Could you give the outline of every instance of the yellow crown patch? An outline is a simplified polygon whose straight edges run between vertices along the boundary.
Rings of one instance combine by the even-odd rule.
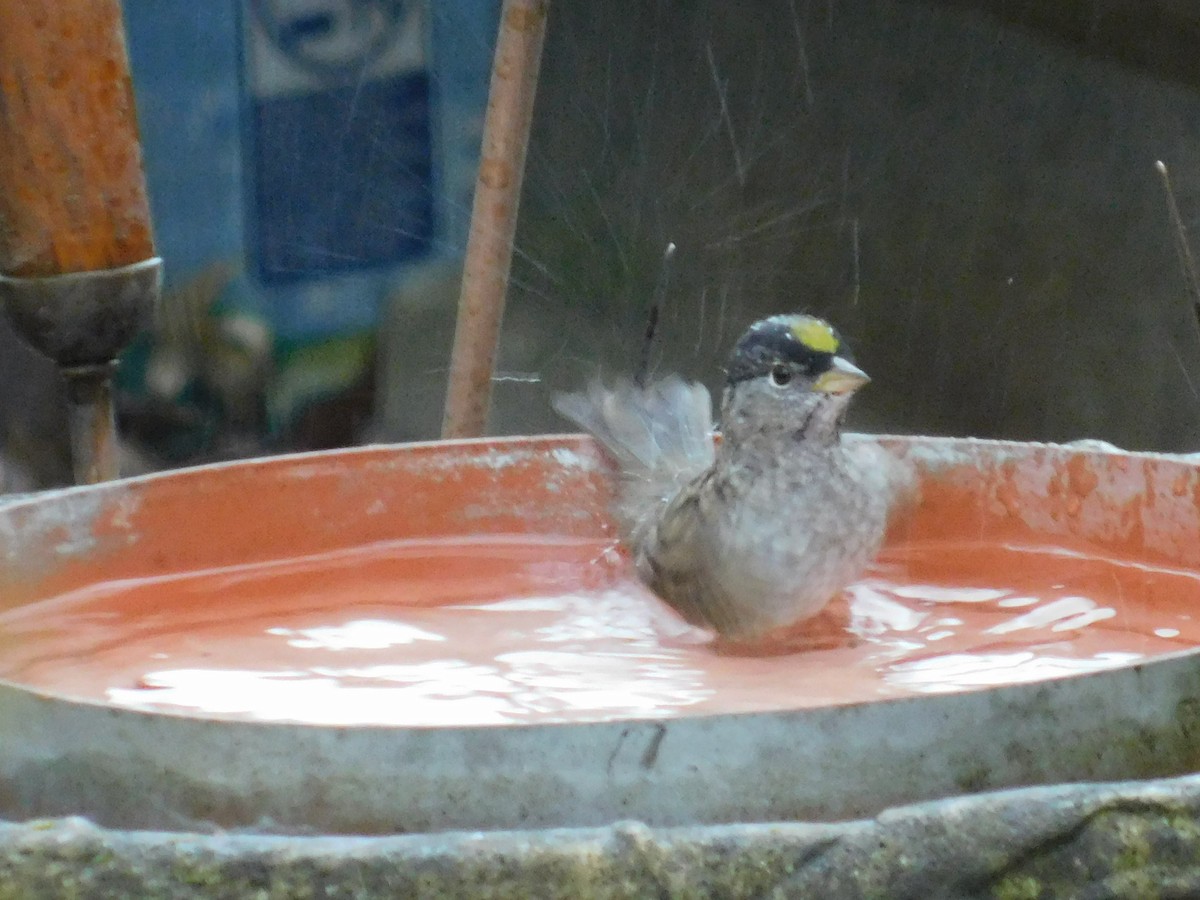
[[[829,353],[835,353],[839,346],[839,342],[830,325],[816,318],[806,316],[800,318],[791,328],[793,336],[810,349],[818,352]]]

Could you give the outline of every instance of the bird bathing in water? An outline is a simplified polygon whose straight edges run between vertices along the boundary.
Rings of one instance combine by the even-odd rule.
[[[721,440],[714,446],[711,397],[705,386],[672,375],[643,385],[628,378],[608,387],[594,381],[585,392],[556,395],[555,409],[594,435],[615,464],[617,481],[613,514],[640,579],[691,623],[736,641],[755,640],[813,617],[848,584],[859,577],[880,548],[899,487],[907,481],[901,465],[876,443],[843,439],[845,414],[857,390],[868,382],[839,333],[827,321],[808,315],[776,315],[753,324],[736,343],[729,361],[720,412]]]

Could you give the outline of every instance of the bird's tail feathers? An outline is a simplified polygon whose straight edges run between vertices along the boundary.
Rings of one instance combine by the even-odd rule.
[[[623,472],[631,475],[644,474],[661,470],[689,471],[693,477],[713,462],[711,397],[703,385],[684,381],[677,376],[669,376],[641,387],[629,380],[621,380],[611,387],[593,381],[585,392],[556,395],[552,402],[557,412],[581,426],[596,437],[614,458]]]
[[[634,517],[649,506],[670,499],[678,489],[709,467],[714,458],[711,396],[702,384],[687,382],[675,375],[641,386],[626,378],[609,387],[593,381],[584,392],[555,395],[553,401],[554,409],[592,434],[607,450],[620,469],[623,485],[621,504]]]

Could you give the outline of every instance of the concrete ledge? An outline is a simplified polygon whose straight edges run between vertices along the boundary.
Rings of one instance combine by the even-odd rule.
[[[0,825],[0,898],[79,896],[88,898],[297,897],[350,898],[383,897],[593,898],[810,896],[815,897],[976,897],[1025,898],[1087,895],[1101,897],[1200,896],[1200,775],[1167,780],[1022,789],[896,808],[869,820],[829,824],[738,825],[654,830],[633,822],[598,829],[365,837],[264,836],[246,833],[193,834],[109,831],[77,818]]]

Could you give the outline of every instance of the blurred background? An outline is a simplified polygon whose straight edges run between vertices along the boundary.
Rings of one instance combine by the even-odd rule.
[[[636,365],[648,303],[658,289],[665,301],[657,365],[720,386],[724,356],[744,326],[768,313],[803,309],[828,316],[844,330],[874,382],[858,401],[851,424],[863,430],[1060,441],[1094,436],[1131,449],[1200,450],[1200,326],[1181,271],[1156,160],[1169,164],[1185,223],[1200,217],[1200,11],[1182,0],[766,0],[752,5],[706,0],[557,0],[551,8],[490,426],[498,435],[561,430],[549,394]],[[500,0],[125,0],[124,11],[159,251],[166,263],[166,293],[156,328],[128,351],[120,373],[120,415],[130,472],[290,450],[437,437]],[[58,374],[0,324],[0,422],[6,490],[69,482]]]

